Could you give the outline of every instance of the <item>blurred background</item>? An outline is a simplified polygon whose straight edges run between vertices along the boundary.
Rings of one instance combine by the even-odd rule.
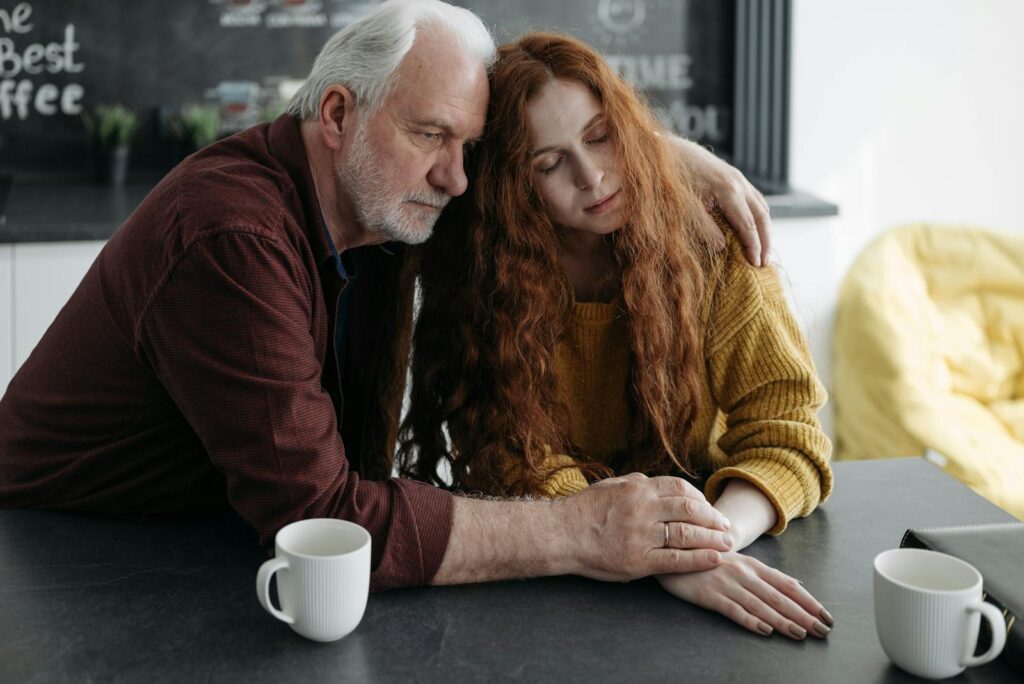
[[[745,171],[765,193],[772,207],[774,256],[825,383],[835,399],[822,412],[823,423],[845,458],[926,454],[947,468],[957,446],[928,438],[928,430],[857,418],[857,403],[874,403],[893,416],[904,411],[920,423],[922,396],[979,384],[971,404],[1008,406],[985,429],[1005,430],[1010,441],[990,447],[1024,462],[1024,312],[1011,307],[994,323],[988,308],[937,299],[930,263],[959,244],[940,233],[927,238],[937,257],[904,243],[905,265],[860,279],[878,287],[853,293],[843,282],[858,277],[858,255],[877,239],[906,224],[965,227],[998,237],[999,269],[981,257],[964,258],[953,276],[974,303],[978,286],[1024,302],[1024,223],[1022,207],[1024,132],[1023,42],[1024,2],[1006,0],[465,0],[504,41],[531,27],[560,30],[590,41],[647,97],[667,127],[707,146]],[[184,156],[219,137],[277,116],[329,36],[377,3],[370,0],[110,0],[0,0],[0,393],[28,355],[108,238],[157,180]],[[850,313],[865,298],[885,312],[888,291],[919,291],[928,325],[898,324],[885,334],[915,337],[916,346],[875,339],[871,354],[851,354],[867,336]],[[987,356],[966,363],[942,343],[955,329],[934,323],[950,312],[966,313],[979,332],[964,343]],[[921,387],[916,390],[868,387],[843,395],[871,373]],[[1009,460],[992,477],[1009,479],[1015,491],[1024,492],[1024,466]],[[955,437],[977,451],[974,423],[957,428]],[[913,437],[858,443],[861,434],[895,434],[902,429]],[[927,370],[908,369],[899,354],[933,359]],[[975,282],[969,277],[1005,268],[1007,281]],[[961,409],[944,405],[928,414],[952,419]],[[974,486],[979,476],[968,469],[953,473]]]

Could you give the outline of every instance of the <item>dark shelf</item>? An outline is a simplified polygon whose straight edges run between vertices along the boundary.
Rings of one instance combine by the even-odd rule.
[[[0,212],[0,243],[55,242],[107,240],[133,211],[155,184],[155,180],[138,180],[120,188],[98,185],[82,179],[58,180],[16,179],[8,185],[6,213]],[[773,219],[832,216],[839,212],[836,206],[803,192],[789,190],[783,193],[766,195]],[[0,201],[4,193],[4,177],[0,176]]]

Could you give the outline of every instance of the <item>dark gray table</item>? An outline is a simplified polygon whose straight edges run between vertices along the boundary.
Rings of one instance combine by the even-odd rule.
[[[795,522],[781,539],[764,538],[748,549],[752,555],[800,579],[832,611],[837,623],[828,641],[794,642],[778,635],[766,638],[749,634],[722,617],[671,598],[652,580],[613,584],[568,577],[456,587],[401,590],[372,595],[362,624],[347,639],[329,645],[306,641],[263,612],[254,595],[255,573],[263,557],[252,532],[230,515],[167,522],[123,522],[36,511],[0,511],[0,682],[417,681],[492,681],[883,682],[915,681],[888,663],[876,637],[873,619],[871,562],[876,552],[897,546],[907,527],[1007,521],[1012,518],[923,460],[836,463],[836,492],[811,518]],[[956,681],[1021,681],[999,661],[968,672]]]

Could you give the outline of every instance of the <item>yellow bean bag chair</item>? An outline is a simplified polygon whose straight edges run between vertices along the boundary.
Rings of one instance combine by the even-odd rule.
[[[834,400],[837,459],[868,459],[918,455],[929,453],[950,474],[1016,517],[1024,519],[1024,237],[964,228],[913,225],[888,232],[864,250],[849,271],[839,295],[835,336]]]

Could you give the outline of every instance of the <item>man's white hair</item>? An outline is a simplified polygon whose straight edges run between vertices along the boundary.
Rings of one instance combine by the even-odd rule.
[[[496,60],[496,49],[493,38],[481,20],[471,11],[436,0],[387,0],[368,14],[339,31],[330,38],[319,54],[306,81],[289,102],[287,112],[303,120],[317,118],[321,97],[328,87],[339,84],[352,89],[361,107],[371,114],[378,109],[389,93],[398,66],[413,45],[417,30],[424,27],[439,28],[449,34],[453,43],[467,57],[477,60],[488,70]]]

